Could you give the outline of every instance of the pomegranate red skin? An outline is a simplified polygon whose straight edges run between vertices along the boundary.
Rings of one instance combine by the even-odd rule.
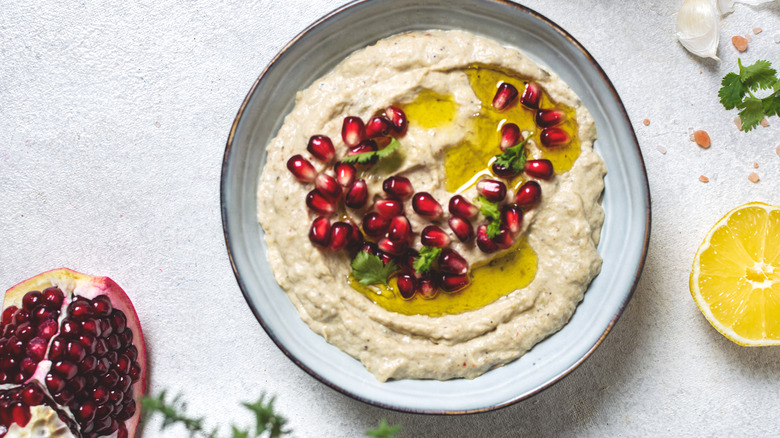
[[[510,107],[514,102],[518,95],[518,90],[512,85],[503,81],[499,86],[494,97],[492,102],[492,106],[496,109],[500,111],[504,110]]]
[[[123,421],[127,431],[127,437],[134,437],[141,415],[141,400],[146,391],[147,383],[146,377],[147,355],[143,332],[135,310],[129,298],[119,285],[107,277],[90,276],[65,268],[61,268],[42,273],[20,283],[7,290],[3,302],[3,311],[12,307],[21,307],[23,298],[27,292],[34,290],[44,290],[54,285],[59,287],[66,295],[66,299],[73,297],[71,290],[76,288],[80,296],[91,300],[102,295],[109,296],[114,308],[122,310],[126,317],[125,326],[134,333],[132,344],[136,348],[137,354],[135,361],[140,365],[140,369],[130,371],[137,374],[137,380],[130,385],[133,390],[133,402],[136,408],[134,414]],[[29,394],[28,404],[32,405],[37,399],[37,395]],[[42,377],[37,370],[33,378]]]

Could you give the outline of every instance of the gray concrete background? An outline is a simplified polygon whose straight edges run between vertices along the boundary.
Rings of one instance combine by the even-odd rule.
[[[780,204],[780,159],[778,153],[780,118],[771,118],[769,127],[742,134],[734,125],[735,112],[722,109],[716,96],[722,76],[736,69],[738,55],[748,64],[762,57],[780,65],[780,1],[754,7],[740,6],[722,22],[719,62],[692,57],[675,41],[675,13],[682,1],[530,0],[524,3],[561,25],[583,44],[607,72],[624,101],[639,138],[649,176],[653,205],[653,229],[646,266],[632,301],[606,340],[580,368],[545,392],[498,412],[458,417],[433,417],[403,414],[372,407],[335,392],[300,370],[273,344],[252,315],[237,286],[225,250],[219,208],[220,165],[228,132],[239,105],[257,76],[283,45],[315,20],[341,4],[322,0],[198,1],[170,0],[123,2],[96,1],[6,0],[0,8],[0,286],[4,289],[42,271],[62,266],[88,273],[110,276],[127,290],[140,314],[150,351],[151,391],[182,392],[192,413],[208,416],[209,425],[250,422],[238,402],[254,400],[263,391],[276,395],[278,410],[288,417],[296,436],[356,437],[383,418],[403,425],[402,437],[462,437],[652,435],[741,436],[778,434],[780,348],[739,348],[710,328],[690,297],[687,285],[693,255],[710,226],[729,210],[749,200]],[[688,138],[695,129],[707,129],[712,139],[712,148],[702,151]],[[749,50],[740,56],[730,44],[731,35],[753,34]],[[184,437],[183,430],[160,432],[151,424],[144,437]],[[754,169],[762,179],[755,185],[746,178]]]

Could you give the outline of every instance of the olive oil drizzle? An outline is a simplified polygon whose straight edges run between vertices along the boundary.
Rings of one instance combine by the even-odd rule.
[[[492,107],[492,100],[499,83],[510,82],[521,94],[528,80],[488,66],[475,65],[465,70],[472,88],[481,103],[481,109],[474,117],[474,128],[464,142],[445,151],[444,166],[447,178],[445,184],[448,192],[457,193],[467,189],[478,181],[481,176],[491,176],[490,164],[499,152],[500,132],[504,123],[511,122],[517,124],[521,130],[531,132],[531,139],[541,151],[541,157],[551,161],[557,175],[568,171],[579,156],[580,146],[575,109],[554,103],[543,91],[539,108],[556,108],[566,113],[566,120],[557,126],[569,134],[571,141],[568,145],[551,148],[542,147],[539,138],[540,129],[535,122],[535,111],[517,103],[500,113]],[[406,315],[426,315],[434,317],[471,311],[481,308],[516,290],[528,286],[535,278],[537,267],[537,255],[530,246],[526,236],[521,236],[512,248],[489,261],[474,265],[469,272],[470,286],[458,292],[448,293],[440,290],[434,298],[424,298],[417,294],[410,300],[403,299],[398,291],[395,278],[391,278],[388,285],[362,285],[350,275],[348,284],[386,310]],[[427,129],[444,126],[453,121],[457,111],[457,104],[452,95],[443,95],[424,88],[414,100],[402,106],[409,122]],[[524,179],[521,175],[508,185],[518,186]]]

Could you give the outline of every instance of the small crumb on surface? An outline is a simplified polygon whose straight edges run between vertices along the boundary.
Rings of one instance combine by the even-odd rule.
[[[756,183],[759,181],[759,175],[755,172],[751,172],[748,177],[748,178],[751,182]]]
[[[664,147],[659,145],[658,147],[657,145],[657,149],[661,154],[665,154],[667,153],[667,149]]]
[[[699,181],[703,183],[707,183],[709,182],[709,178],[703,175],[699,176]]]
[[[157,120],[154,124],[155,127],[160,128],[161,126],[160,122],[158,121]]]
[[[747,50],[748,46],[748,41],[745,37],[736,35],[738,36],[732,36],[732,43],[736,49],[740,52],[743,52]]]
[[[648,126],[650,124],[650,120],[646,118],[641,122],[646,126]]]
[[[780,145],[778,145],[776,149],[776,153],[780,158]]]
[[[702,130],[698,130],[693,133],[694,140],[700,147],[705,149],[710,147],[711,143],[710,137],[706,131]]]
[[[752,30],[754,34],[758,34],[762,32],[763,29],[759,27],[755,27],[757,28],[753,28]]]
[[[748,43],[752,42],[752,36],[749,34],[745,34],[744,37],[748,42]]]
[[[780,43],[780,33],[776,33],[774,36],[774,42],[776,43]]]
[[[742,123],[741,118],[737,116],[737,117],[734,118],[734,122],[739,131],[740,130],[742,129]]]
[[[753,163],[753,168],[758,168],[759,166],[760,165],[756,162]]]
[[[768,127],[769,125],[768,119],[764,118],[760,121],[760,125],[763,127]]]

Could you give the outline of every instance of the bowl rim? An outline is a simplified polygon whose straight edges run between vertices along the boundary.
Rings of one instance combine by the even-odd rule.
[[[281,351],[301,369],[322,383],[340,393],[367,404],[399,412],[434,415],[458,415],[488,412],[504,408],[536,395],[547,389],[565,377],[582,364],[601,344],[617,322],[634,294],[643,270],[647,256],[651,226],[651,210],[649,184],[644,160],[635,131],[630,128],[631,144],[641,166],[642,185],[644,189],[645,230],[640,257],[629,291],[601,335],[582,357],[563,370],[550,380],[533,390],[500,403],[473,409],[420,409],[397,406],[362,397],[331,382],[296,358],[277,338],[269,328],[255,307],[251,304],[247,287],[238,270],[232,251],[225,198],[227,191],[227,176],[229,159],[236,132],[245,110],[259,85],[271,67],[294,45],[312,30],[336,16],[352,8],[375,0],[354,0],[327,13],[305,28],[286,44],[280,50],[268,63],[253,83],[239,107],[228,135],[221,168],[220,183],[220,202],[223,232],[229,260],[236,280],[248,306],[266,333]],[[627,126],[633,127],[625,107],[612,82],[603,69],[587,49],[565,30],[547,17],[526,6],[506,0],[481,0],[483,1],[515,8],[542,22],[563,37],[579,51],[592,66],[603,81],[617,104],[621,118]]]

